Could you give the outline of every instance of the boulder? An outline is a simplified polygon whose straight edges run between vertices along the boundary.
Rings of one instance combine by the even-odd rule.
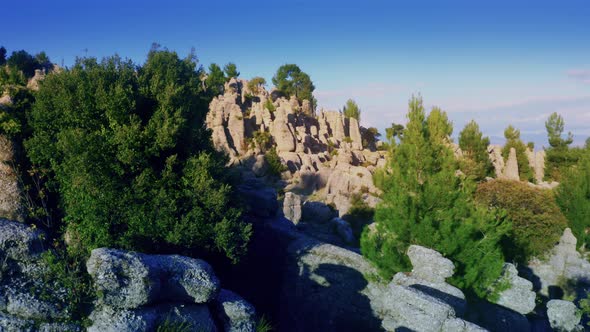
[[[215,313],[219,320],[223,323],[224,331],[229,332],[256,332],[256,327],[255,310],[253,306],[236,294],[228,290],[222,289],[214,302]]]
[[[240,185],[237,186],[237,190],[241,197],[249,208],[249,212],[254,215],[260,217],[268,217],[275,216],[279,207],[277,199],[277,193],[274,189],[267,186],[262,181],[255,178],[245,179]]]
[[[583,331],[583,328],[579,324],[581,318],[577,313],[577,308],[575,304],[569,301],[559,300],[550,300],[547,304],[547,314],[551,328],[556,331],[563,331],[567,332],[576,331]]]
[[[188,331],[217,331],[207,305],[192,304],[162,304],[157,306],[147,307],[143,307],[136,309],[122,309],[116,310],[107,306],[102,306],[94,310],[89,317],[93,324],[87,328],[87,332],[142,332],[155,331],[159,329],[167,331],[183,328]]]
[[[412,245],[407,249],[407,254],[413,267],[411,274],[415,277],[433,283],[444,283],[446,278],[448,278],[452,276],[454,272],[454,264],[448,259],[444,257],[438,252],[434,250],[420,246]]]
[[[38,259],[40,255],[44,250],[44,244],[45,234],[41,231],[25,224],[19,222],[11,221],[4,219],[0,219],[0,261],[4,262],[8,259],[21,262],[28,262]]]
[[[536,295],[533,289],[533,284],[529,280],[519,277],[517,269],[513,264],[505,263],[502,274],[498,283],[503,284],[507,283],[509,287],[499,293],[499,298],[496,303],[519,313],[525,315],[533,311],[536,305]]]
[[[39,326],[39,332],[81,332],[83,331],[82,327],[76,324],[60,323],[44,323]]]
[[[22,196],[16,171],[14,165],[14,148],[11,140],[4,135],[0,135],[0,218],[5,218],[12,220],[24,221],[24,209],[21,203]]]
[[[23,292],[19,289],[8,288],[6,290],[5,305],[0,304],[0,309],[4,310],[11,315],[26,319],[32,319],[38,321],[47,321],[57,319],[63,319],[67,318],[67,312],[59,307],[60,304],[42,300],[28,292]]]
[[[284,216],[295,224],[299,223],[301,219],[302,215],[301,196],[298,195],[291,192],[287,192],[284,197],[283,206],[283,212]]]
[[[92,251],[87,263],[87,271],[93,279],[96,290],[99,295],[98,303],[117,308],[134,308],[163,301],[170,300],[192,303],[205,303],[215,298],[219,289],[219,281],[208,264],[201,260],[175,255],[150,255],[105,248],[100,248]]]

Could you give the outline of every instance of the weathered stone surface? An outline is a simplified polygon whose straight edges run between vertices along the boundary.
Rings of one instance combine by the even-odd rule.
[[[59,323],[44,323],[39,326],[39,332],[82,332],[83,330],[81,326],[75,324]]]
[[[301,219],[302,215],[302,211],[301,198],[300,196],[291,192],[286,192],[283,203],[283,212],[284,216],[295,224],[299,223]]]
[[[236,294],[228,290],[222,289],[214,302],[216,315],[223,324],[224,331],[229,332],[252,332],[256,331],[255,309],[252,305]]]
[[[551,251],[547,259],[542,260],[537,258],[532,258],[528,265],[535,278],[530,280],[535,280],[539,283],[536,286],[542,295],[549,296],[549,288],[553,286],[559,287],[564,279],[573,281],[582,284],[588,284],[590,281],[590,262],[583,258],[576,248],[577,240],[569,228],[566,228],[559,242]]]
[[[111,249],[101,248],[93,250],[87,262],[87,269],[94,281],[96,291],[102,295],[99,299],[99,303],[118,308],[136,308],[140,306],[167,300],[184,301],[191,303],[205,303],[215,298],[219,289],[219,282],[211,267],[204,261],[176,255],[148,255]]]
[[[247,148],[245,141],[245,130],[244,123],[243,114],[240,108],[236,105],[233,106],[230,111],[227,127],[231,137],[234,149],[241,154],[246,152]]]
[[[18,318],[4,314],[0,312],[0,331],[5,332],[31,332],[35,330],[34,327],[35,322],[32,320],[27,320]]]
[[[507,263],[504,266],[502,274],[500,278],[500,282],[508,282],[511,286],[499,294],[499,298],[496,303],[524,315],[533,311],[536,305],[536,295],[533,290],[533,285],[530,281],[518,276],[518,272],[516,268],[513,264]]]
[[[137,309],[129,309],[115,310],[109,307],[100,307],[93,311],[89,317],[93,323],[87,330],[89,332],[141,332],[156,331],[159,327],[166,330],[170,330],[179,325],[187,326],[188,330],[193,331],[217,331],[207,306],[194,304],[190,305],[172,304],[163,304],[151,307],[144,307]]]
[[[59,308],[57,304],[50,302],[41,300],[29,293],[23,293],[22,290],[7,288],[5,300],[6,301],[4,310],[11,315],[26,319],[32,319],[38,321],[48,321],[54,319],[62,319],[66,318],[67,312]],[[2,309],[2,305],[0,305],[0,309]]]
[[[516,151],[513,147],[512,149],[511,147],[510,152],[503,174],[502,178],[510,180],[516,180],[516,181],[520,180],[517,160]]]
[[[552,300],[547,303],[547,315],[552,329],[556,331],[565,331],[569,332],[574,331],[583,331],[583,328],[579,325],[580,317],[577,313],[577,309],[574,303],[569,301],[559,300]]]
[[[33,228],[25,224],[19,222],[11,221],[4,219],[0,219],[0,261],[4,261],[8,258],[17,261],[25,262],[37,259],[44,249],[44,242],[45,234],[39,230]]]
[[[407,254],[412,264],[413,268],[411,273],[414,277],[435,283],[444,283],[446,278],[453,276],[454,264],[449,260],[436,251],[431,249],[415,245],[411,245],[408,249]]]
[[[358,120],[354,118],[349,118],[349,136],[352,142],[352,148],[357,150],[361,150],[363,149],[362,142]]]

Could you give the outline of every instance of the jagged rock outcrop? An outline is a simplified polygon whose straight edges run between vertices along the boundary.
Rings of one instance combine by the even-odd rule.
[[[550,325],[553,330],[567,332],[579,331],[580,332],[584,330],[582,326],[579,323],[581,318],[578,314],[576,305],[570,301],[558,300],[552,300],[547,303],[547,313]]]
[[[537,151],[532,151],[529,147],[525,151],[528,159],[530,168],[533,170],[534,174],[535,182],[540,183],[544,182],[545,160],[545,150]]]
[[[316,115],[311,108],[311,104],[305,100],[300,103],[296,98],[287,99],[274,92],[269,93],[262,88],[255,92],[250,91],[246,92],[247,81],[233,78],[226,85],[224,94],[216,97],[211,103],[206,123],[211,130],[213,143],[217,150],[225,152],[229,155],[232,165],[241,165],[250,169],[258,176],[266,175],[261,157],[271,146],[275,148],[283,164],[289,169],[280,176],[287,181],[285,191],[295,191],[302,196],[302,204],[310,194],[317,193],[316,197],[328,204],[333,204],[342,216],[347,212],[351,196],[356,193],[378,193],[372,182],[372,172],[385,164],[385,153],[381,151],[372,151],[363,148],[359,122],[353,118],[346,118],[337,111],[321,111]],[[363,199],[372,206],[377,202],[374,196],[364,195]],[[252,94],[249,98],[245,98],[246,93]]]
[[[252,332],[256,331],[255,309],[252,305],[233,292],[228,290],[222,289],[217,297],[215,301],[216,310],[218,319],[222,322],[224,331],[229,332]]]
[[[559,242],[551,251],[547,259],[542,260],[537,258],[532,259],[528,265],[533,275],[529,279],[537,281],[537,287],[542,295],[550,296],[550,289],[556,287],[561,287],[563,280],[569,280],[576,283],[582,284],[586,284],[590,283],[590,262],[583,258],[576,248],[577,239],[572,233],[570,228],[566,228]]]

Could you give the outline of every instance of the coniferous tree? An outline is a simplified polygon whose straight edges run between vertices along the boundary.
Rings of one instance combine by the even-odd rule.
[[[343,107],[342,114],[347,118],[354,118],[358,121],[360,122],[360,115],[361,111],[357,103],[352,99],[348,99],[346,103]]]
[[[460,133],[459,138],[459,145],[463,153],[463,159],[460,160],[461,170],[467,175],[472,177],[476,180],[483,180],[486,176],[490,176],[493,171],[493,165],[490,160],[488,154],[488,147],[490,142],[488,137],[484,137],[477,123],[472,119],[464,128]]]
[[[510,225],[494,213],[475,205],[471,199],[475,186],[471,181],[456,176],[457,163],[447,142],[452,126],[443,112],[436,108],[427,119],[421,97],[410,99],[407,126],[388,163],[391,173],[384,180],[382,201],[376,209],[375,216],[376,225],[374,229],[366,228],[361,239],[361,252],[376,265],[385,277],[390,278],[393,274],[411,268],[405,254],[409,245],[416,244],[435,249],[453,261],[457,268],[451,283],[481,297],[486,296],[489,287],[500,274],[504,260],[500,242]]]
[[[225,74],[226,79],[228,80],[232,78],[236,78],[239,77],[240,73],[241,72],[237,71],[237,66],[233,63],[230,62],[224,66],[223,71]]]
[[[220,95],[224,93],[224,86],[226,79],[223,70],[215,63],[210,64],[205,83],[206,85],[208,94],[213,97]]]
[[[308,74],[304,73],[296,64],[285,64],[278,69],[275,75],[272,79],[273,83],[282,94],[288,97],[295,96],[299,101],[306,100],[310,101],[313,107],[315,107],[315,99],[313,96],[313,92],[315,88]]]
[[[561,171],[576,164],[580,156],[580,149],[569,147],[573,142],[573,136],[571,132],[568,133],[566,138],[562,138],[564,130],[565,123],[562,117],[556,113],[552,113],[545,123],[546,131],[547,129],[549,147],[546,150],[546,167],[545,172],[547,176],[553,180],[560,181],[561,179]]]

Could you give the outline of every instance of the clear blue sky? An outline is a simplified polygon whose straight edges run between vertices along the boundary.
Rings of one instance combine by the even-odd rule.
[[[43,50],[58,64],[71,65],[76,57],[86,55],[100,57],[116,53],[142,63],[153,41],[186,55],[195,46],[201,64],[235,62],[243,77],[264,76],[269,80],[278,67],[285,63],[296,63],[310,75],[316,86],[316,95],[320,107],[339,109],[349,97],[356,99],[362,109],[362,124],[383,129],[393,121],[403,123],[408,99],[413,93],[422,93],[427,106],[436,105],[447,111],[455,124],[455,134],[472,118],[478,121],[486,134],[499,143],[504,128],[510,123],[521,129],[523,138],[546,146],[544,121],[551,112],[560,112],[566,120],[566,129],[574,132],[578,143],[590,135],[590,0],[520,1],[440,1],[269,1],[265,0],[247,1],[111,1],[31,1],[1,0],[2,19],[0,41],[9,51],[23,49],[33,53]]]

